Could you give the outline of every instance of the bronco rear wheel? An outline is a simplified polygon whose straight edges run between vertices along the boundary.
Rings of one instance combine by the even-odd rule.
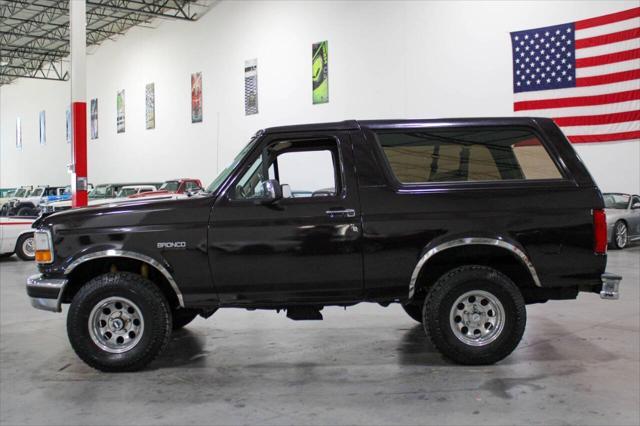
[[[117,272],[104,274],[93,279],[80,289],[72,300],[67,319],[67,330],[69,339],[74,350],[82,360],[92,367],[102,371],[135,371],[143,368],[156,358],[167,346],[171,333],[171,312],[168,302],[160,290],[150,281],[137,274],[125,272]]]
[[[524,299],[519,289],[507,276],[492,268],[476,265],[466,265],[452,270],[442,276],[429,291],[423,306],[423,326],[432,343],[447,357],[458,363],[472,365],[492,364],[508,356],[518,345],[523,335],[526,323],[526,311]]]

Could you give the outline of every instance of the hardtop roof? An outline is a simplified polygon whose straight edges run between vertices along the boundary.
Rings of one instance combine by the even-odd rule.
[[[372,120],[348,120],[337,122],[329,122],[291,125],[270,127],[263,130],[264,134],[296,132],[323,131],[340,131],[359,130],[362,128],[369,128],[373,129],[382,128],[406,128],[427,126],[489,126],[512,125],[531,125],[536,122],[549,121],[552,119],[539,117],[480,117],[478,118],[450,118],[428,119],[394,119]]]

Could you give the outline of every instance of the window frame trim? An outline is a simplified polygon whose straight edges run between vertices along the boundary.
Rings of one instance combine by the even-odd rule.
[[[553,186],[576,187],[578,186],[556,148],[547,141],[546,137],[535,127],[526,125],[513,125],[479,124],[474,126],[464,125],[437,125],[402,127],[392,126],[386,127],[364,128],[365,136],[372,148],[375,156],[381,167],[388,185],[395,191],[401,193],[439,192],[443,190],[458,189],[516,188],[525,186],[543,188]],[[377,137],[377,133],[398,133],[417,132],[423,129],[435,130],[442,129],[471,128],[487,128],[524,129],[531,132],[539,141],[560,173],[561,178],[539,179],[476,180],[458,181],[420,182],[403,183],[397,178],[385,153]]]

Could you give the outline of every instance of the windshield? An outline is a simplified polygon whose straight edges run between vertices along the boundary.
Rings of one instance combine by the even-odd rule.
[[[135,188],[123,188],[117,193],[116,198],[124,198],[137,193],[137,189]]]
[[[218,176],[214,180],[207,188],[207,192],[214,192],[220,185],[230,174],[234,170],[238,164],[251,149],[255,144],[258,139],[258,134],[256,134],[249,142],[234,159],[230,165],[220,172]]]
[[[112,195],[113,191],[114,190],[108,186],[110,185],[98,185],[89,193],[88,197],[91,199],[95,199],[106,198]]]
[[[628,205],[630,199],[630,195],[624,194],[614,194],[610,193],[608,194],[603,194],[605,205],[606,208],[615,209],[626,209]]]
[[[20,188],[12,195],[15,197],[24,197],[27,192],[27,189],[25,188]]]
[[[178,190],[179,186],[179,182],[177,181],[168,181],[164,183],[163,183],[159,190],[164,190],[170,192],[174,192]]]
[[[41,197],[44,191],[44,188],[35,188],[35,189],[31,191],[31,193],[27,196],[32,197]]]

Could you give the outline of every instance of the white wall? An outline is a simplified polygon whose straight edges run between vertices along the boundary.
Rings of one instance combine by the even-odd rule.
[[[460,117],[467,116],[511,116],[513,102],[509,32],[582,19],[637,6],[636,1],[388,2],[376,1],[366,2],[222,1],[197,23],[160,22],[157,29],[134,29],[114,42],[105,42],[88,60],[88,98],[99,98],[99,140],[89,142],[89,173],[91,182],[153,180],[185,176],[211,181],[257,129],[274,125],[351,119]],[[0,187],[31,183],[65,184],[69,179],[65,167],[69,160],[69,147],[65,141],[65,111],[69,102],[69,83],[22,80],[0,88]],[[575,146],[603,190],[640,192],[640,142],[591,144]],[[311,43],[327,39],[329,43],[330,104],[311,104]],[[244,116],[243,61],[258,57],[259,115]],[[203,123],[190,124],[190,73],[203,71]],[[145,84],[155,82],[156,98],[156,129],[145,130],[144,110]],[[126,134],[116,134],[116,91],[126,90]],[[38,111],[47,110],[47,146],[38,146]],[[23,150],[15,149],[15,117],[22,117]]]

